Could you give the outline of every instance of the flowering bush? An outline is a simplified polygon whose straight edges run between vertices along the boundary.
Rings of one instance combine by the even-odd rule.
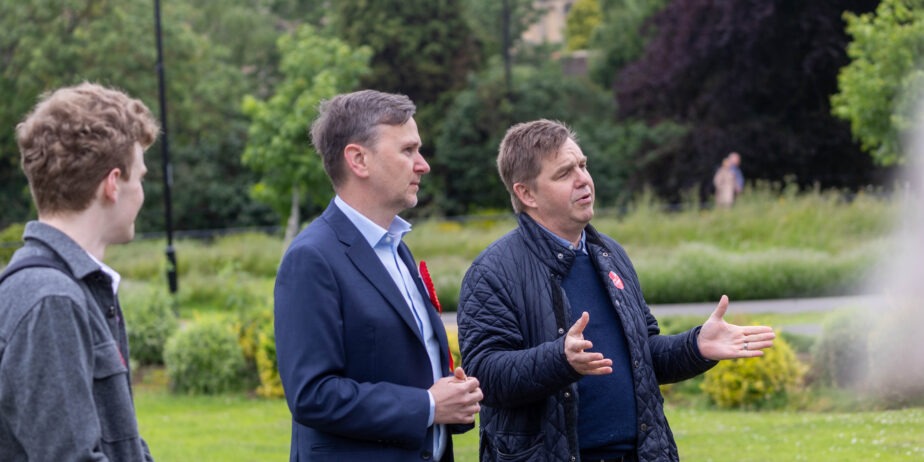
[[[717,406],[724,408],[776,408],[786,404],[790,395],[800,387],[806,368],[797,358],[787,342],[778,336],[774,341],[774,346],[766,351],[764,357],[728,360],[721,361],[718,365],[706,373],[701,388]]]

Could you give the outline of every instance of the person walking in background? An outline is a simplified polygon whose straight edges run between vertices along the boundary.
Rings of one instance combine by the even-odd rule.
[[[147,171],[142,153],[155,141],[159,129],[147,106],[119,91],[88,83],[49,92],[15,129],[22,164],[38,214],[38,220],[27,223],[23,236],[24,246],[12,256],[0,288],[0,461],[151,461],[150,451],[139,435],[132,397],[127,337],[118,295],[120,275],[103,262],[107,246],[128,242],[134,237],[134,222],[144,200],[142,181]]]
[[[417,204],[420,180],[431,168],[420,153],[421,141],[414,117],[415,105],[405,96],[368,90],[336,96],[320,105],[320,114],[311,127],[311,138],[337,195],[324,212],[295,238],[281,261],[275,284],[275,333],[279,371],[292,418],[291,461],[337,460],[361,462],[453,461],[451,433],[471,430],[482,396],[478,381],[459,368],[452,370],[446,332],[424,286],[408,247],[400,240],[412,227],[396,214]]]
[[[731,156],[724,158],[721,165],[717,170],[713,179],[713,184],[715,188],[715,202],[717,207],[727,208],[732,206],[735,200],[736,192],[736,177],[733,168]]]
[[[589,224],[594,215],[594,183],[574,133],[560,122],[539,120],[512,126],[503,139],[497,161],[500,175],[509,193],[520,226],[489,246],[477,257],[463,279],[458,317],[462,356],[468,370],[481,380],[484,396],[480,420],[481,428],[480,457],[482,461],[678,461],[677,447],[665,417],[658,385],[688,379],[709,369],[722,359],[757,357],[773,344],[774,334],[770,327],[730,325],[723,320],[729,301],[724,295],[705,324],[678,335],[663,336],[648,307],[632,264],[621,245]]]
[[[743,192],[744,184],[745,183],[743,174],[740,168],[741,158],[739,153],[735,152],[731,152],[728,157],[730,161],[732,171],[734,175],[735,180],[735,184],[734,193],[736,197]]]

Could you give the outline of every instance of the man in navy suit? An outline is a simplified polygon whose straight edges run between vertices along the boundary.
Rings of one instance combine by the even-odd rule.
[[[453,461],[451,434],[470,430],[482,396],[478,381],[459,368],[451,372],[446,332],[423,284],[409,249],[400,241],[411,225],[396,214],[416,205],[420,179],[431,169],[420,153],[421,141],[413,115],[416,108],[406,96],[366,90],[337,96],[321,104],[319,116],[311,128],[312,141],[337,194],[324,213],[295,238],[282,260],[275,285],[275,330],[279,371],[293,419],[290,461]]]

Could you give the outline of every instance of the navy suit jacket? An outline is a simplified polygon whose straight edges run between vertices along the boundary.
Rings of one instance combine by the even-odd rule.
[[[416,322],[403,296],[372,248],[346,216],[331,202],[326,211],[295,238],[282,259],[275,283],[275,329],[278,364],[287,402],[293,417],[290,461],[349,461],[402,462],[432,459],[433,436],[427,425],[430,405],[427,389],[434,384],[428,355]],[[402,242],[398,252],[413,275],[428,309],[443,361],[443,376],[449,375],[447,337],[441,320],[430,302],[410,251]],[[453,461],[450,436],[442,461]]]

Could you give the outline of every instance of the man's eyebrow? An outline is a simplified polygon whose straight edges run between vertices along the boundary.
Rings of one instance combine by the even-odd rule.
[[[570,170],[578,163],[571,159],[569,159],[566,163],[561,165],[554,171],[555,175],[557,175],[561,174]]]

